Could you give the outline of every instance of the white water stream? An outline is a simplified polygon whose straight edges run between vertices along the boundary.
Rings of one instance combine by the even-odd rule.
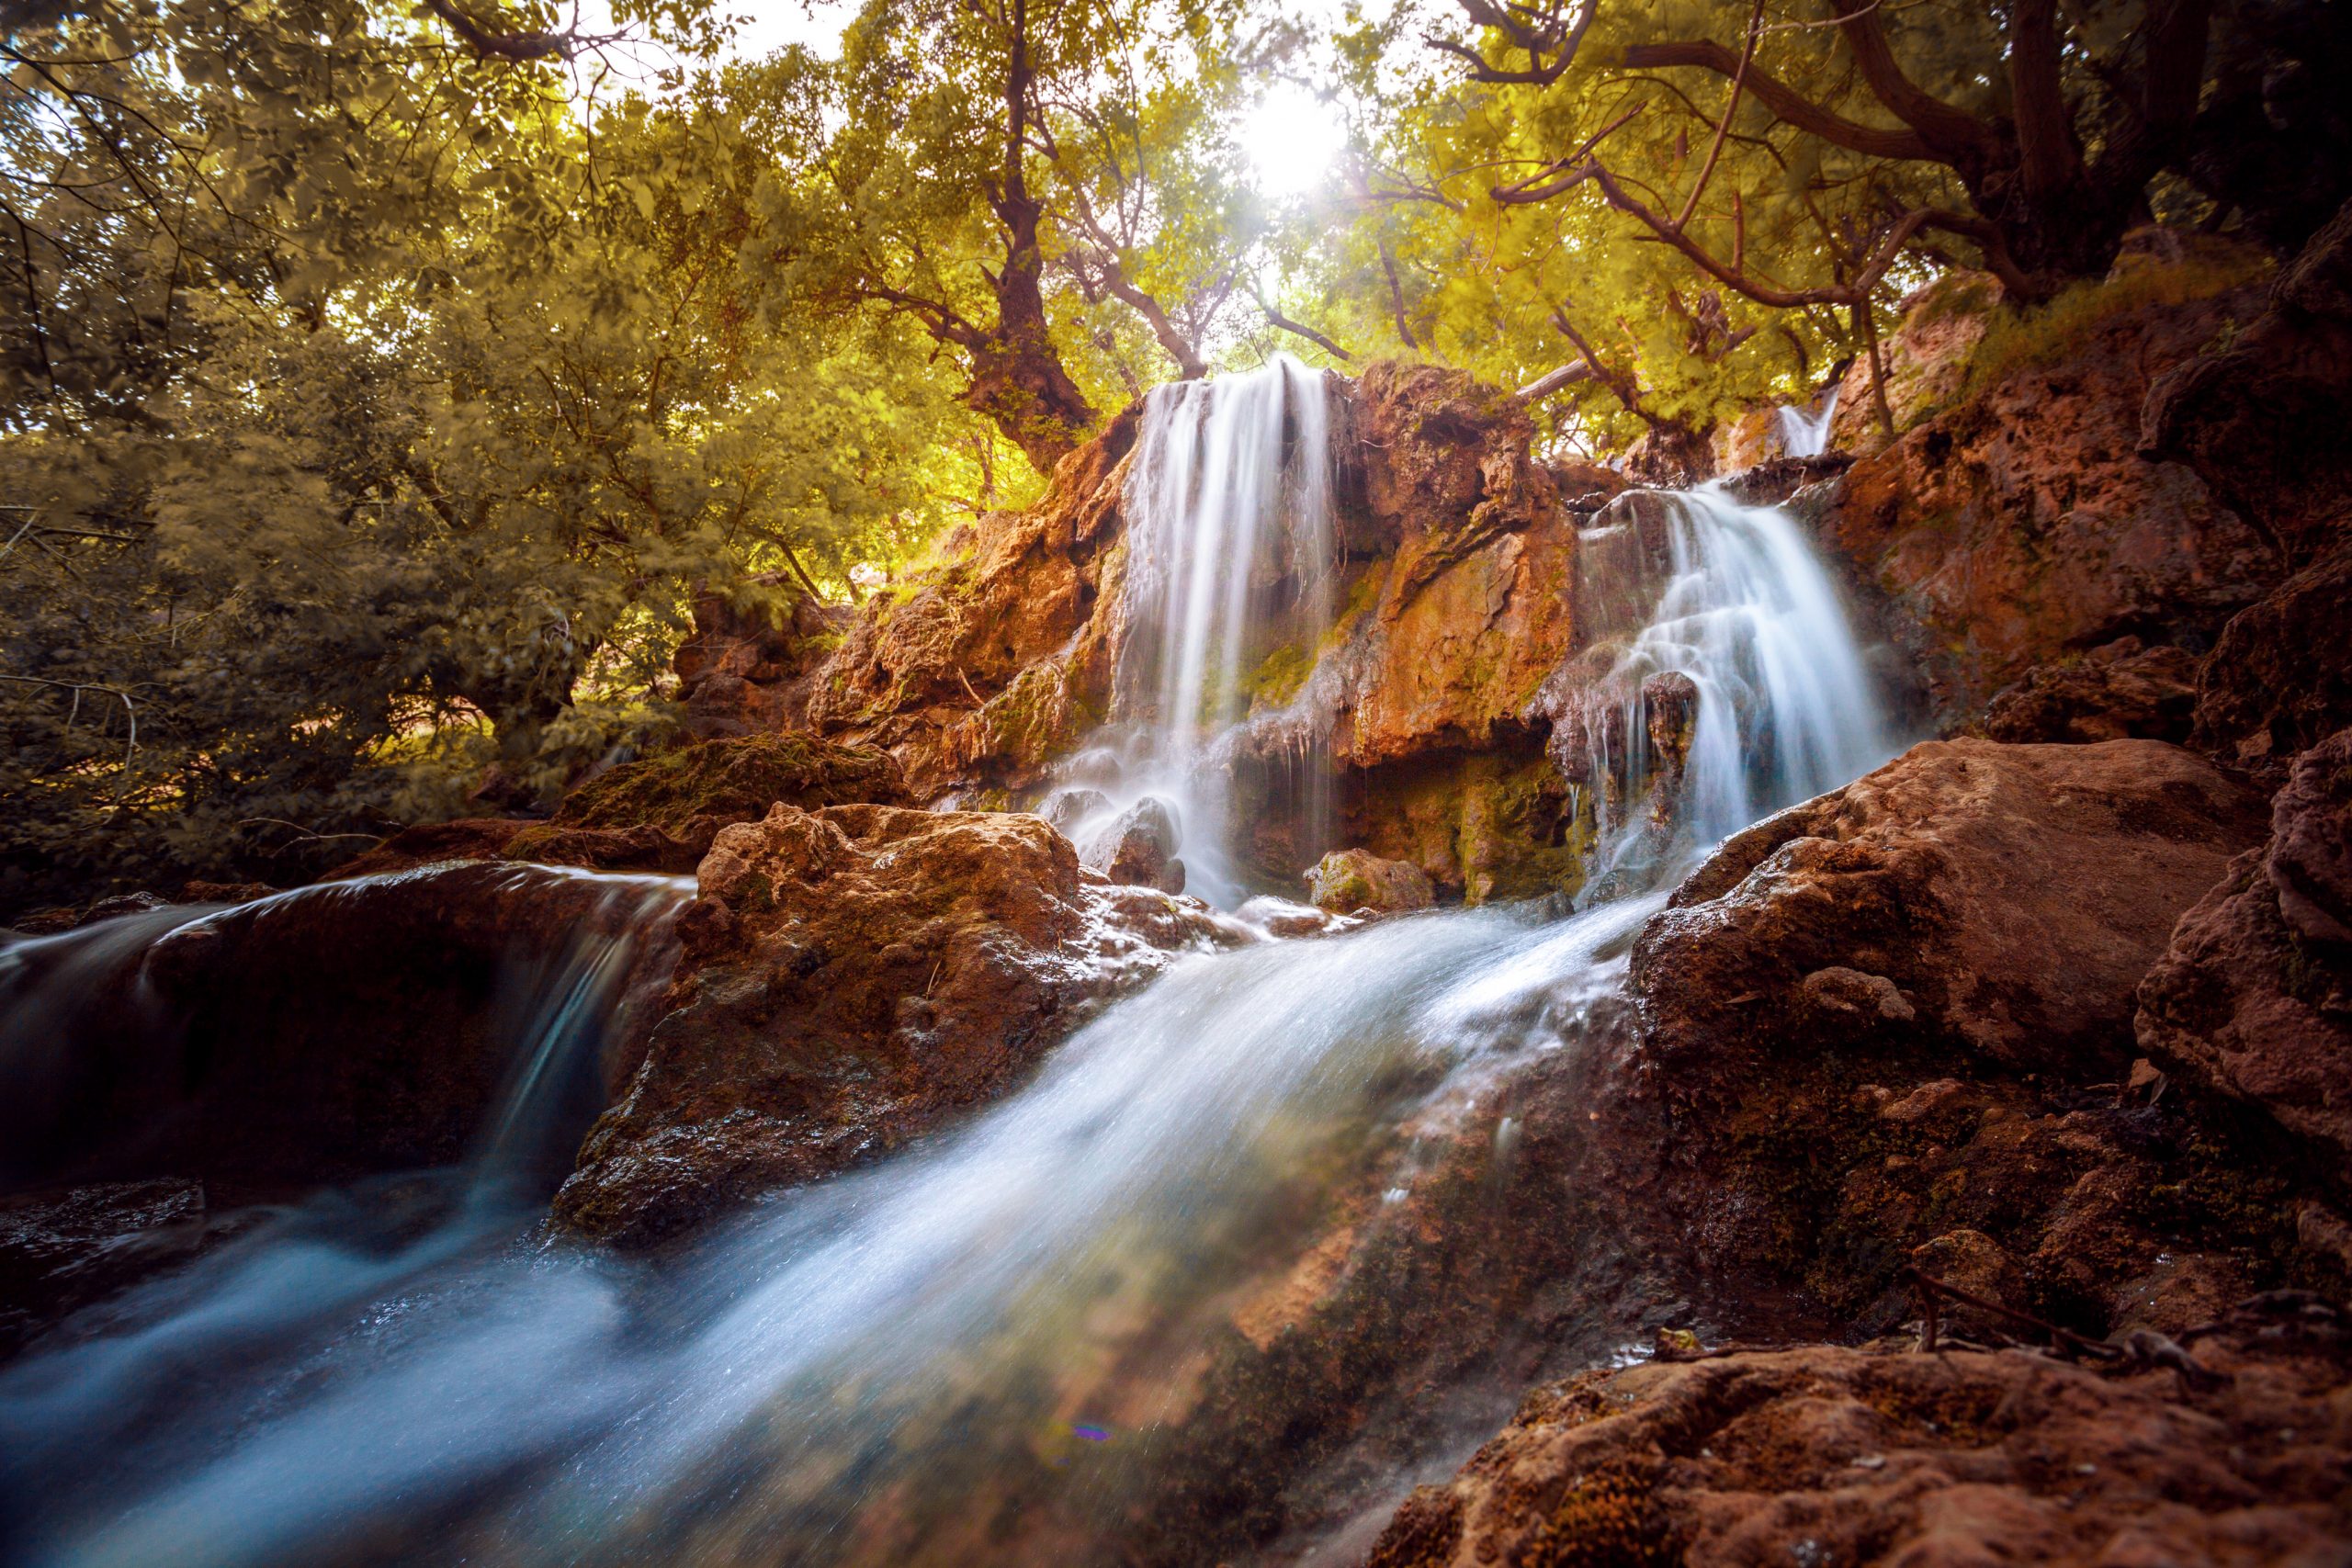
[[[1317,1194],[1363,1180],[1408,1190],[1411,1121],[1532,1055],[1575,1046],[1586,1010],[1618,985],[1630,939],[1693,853],[1757,816],[1859,773],[1885,755],[1884,726],[1837,598],[1788,518],[1702,493],[1679,502],[1663,562],[1605,533],[1589,541],[1598,559],[1623,549],[1625,595],[1645,604],[1600,658],[1593,709],[1624,704],[1619,735],[1644,735],[1642,682],[1665,671],[1687,675],[1700,693],[1695,731],[1665,836],[1619,824],[1609,849],[1626,896],[1548,924],[1530,909],[1435,912],[1332,937],[1190,956],[1057,1048],[1032,1083],[941,1137],[749,1212],[690,1250],[642,1264],[535,1240],[514,1207],[467,1203],[421,1235],[380,1224],[367,1188],[325,1195],[115,1307],[108,1329],[0,1369],[0,1485],[10,1559],[51,1568],[390,1562],[591,1562],[1039,1561],[1040,1537],[991,1545],[990,1518],[1056,1512],[1110,1530],[1153,1509],[1154,1459],[1182,1420],[1206,1330],[1226,1295],[1313,1238]],[[1216,819],[1202,737],[1240,716],[1240,658],[1272,615],[1328,623],[1328,464],[1321,384],[1286,364],[1236,382],[1159,393],[1136,473],[1132,590],[1158,606],[1123,695],[1143,736],[1123,758],[1138,782],[1177,795],[1197,824]],[[545,1062],[582,1045],[580,986],[555,986],[528,1053]],[[1651,787],[1649,760],[1622,745],[1591,760],[1633,800]]]

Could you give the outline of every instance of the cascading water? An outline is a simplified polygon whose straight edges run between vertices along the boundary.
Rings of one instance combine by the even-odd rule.
[[[1170,800],[1181,818],[1188,891],[1225,908],[1246,895],[1246,876],[1232,841],[1234,730],[1266,693],[1268,665],[1302,670],[1333,619],[1334,552],[1329,401],[1324,375],[1281,354],[1257,372],[1161,386],[1149,396],[1125,497],[1127,553],[1111,744],[1092,756],[1114,761],[1114,772],[1095,773],[1108,803],[1072,824],[1080,841],[1145,795]],[[1312,843],[1324,833],[1329,803],[1305,791],[1291,837]]]
[[[1713,838],[1878,761],[1886,740],[1850,628],[1789,519],[1702,491],[1585,540],[1618,618],[1563,716],[1598,805],[1615,898],[1549,923],[1534,909],[1436,912],[1329,938],[1192,956],[1064,1043],[1028,1086],[944,1135],[742,1215],[723,1232],[649,1265],[454,1226],[355,1246],[338,1234],[339,1197],[140,1293],[117,1325],[0,1371],[0,1459],[17,1553],[42,1568],[382,1562],[971,1563],[1134,1560],[1124,1541],[1158,1528],[1160,1558],[1218,1551],[1161,1517],[1217,1430],[1212,1354],[1315,1271],[1324,1238],[1420,1235],[1409,1196],[1428,1176],[1431,1129],[1562,1054],[1618,985],[1628,943],[1679,865]],[[1239,708],[1239,682],[1269,583],[1282,611],[1313,599],[1321,546],[1297,449],[1322,404],[1305,373],[1281,367],[1238,384],[1165,393],[1138,477],[1136,591],[1155,605],[1124,694],[1147,739],[1129,758],[1137,777],[1188,790]],[[1668,676],[1677,686],[1671,767],[1645,749]],[[1419,1388],[1314,1391],[1316,1403],[1419,1404]],[[1505,1116],[1491,1138],[1498,1169],[1510,1158],[1516,1122]]]
[[[1783,406],[1775,411],[1775,422],[1783,457],[1803,457],[1818,456],[1826,451],[1841,389],[1833,384],[1823,395],[1817,407],[1810,410],[1796,406]]]
[[[1891,750],[1877,693],[1831,581],[1784,511],[1738,504],[1715,486],[1685,492],[1643,492],[1617,521],[1588,531],[1579,543],[1593,646],[1544,694],[1555,719],[1550,748],[1592,814],[1600,847],[1587,888],[1595,894],[1654,886],[1695,853],[1777,807],[1835,788],[1885,759]]]

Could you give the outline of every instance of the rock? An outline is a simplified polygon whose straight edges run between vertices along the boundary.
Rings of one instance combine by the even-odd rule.
[[[383,875],[447,862],[503,859],[510,842],[535,824],[526,818],[481,818],[418,825],[400,830],[370,850],[335,867],[325,879],[340,880]]]
[[[248,903],[281,891],[277,886],[263,883],[224,883],[197,880],[184,884],[179,901],[184,903],[232,905]]]
[[[1826,1037],[1859,1038],[1884,1026],[1912,1023],[1917,1013],[1894,983],[1883,976],[1866,974],[1842,965],[1834,965],[1808,974],[1800,984],[1800,1010],[1810,1024]]]
[[[2352,391],[2352,205],[2325,223],[2272,282],[2266,308],[2222,351],[2198,355],[2158,378],[2147,394],[2138,444],[2151,457],[2185,463],[2260,533],[2289,569],[2303,568],[2341,544],[2352,508],[2352,460],[2341,437],[2343,409]]]
[[[1102,998],[1149,976],[1176,950],[1246,939],[1195,901],[1089,881],[1071,845],[1038,817],[845,806],[809,811],[779,803],[761,820],[723,829],[698,871],[699,897],[680,920],[686,952],[624,1093],[595,1126],[554,1207],[559,1225],[600,1243],[649,1246],[771,1190],[809,1180],[896,1147],[1007,1089]]]
[[[2120,1073],[2132,1056],[2132,995],[2179,916],[2259,832],[2259,802],[2192,753],[2156,742],[2126,740],[2067,748],[1962,740],[1926,743],[1850,786],[1786,811],[1726,841],[1641,933],[1632,958],[1632,983],[1647,1024],[1645,1051],[1670,1099],[1709,1102],[1767,1073],[1770,1052],[1804,1050],[1828,982],[1806,978],[1838,967],[1885,981],[1915,1015],[1903,1025],[1938,1048],[2018,1068]],[[1884,992],[1866,979],[1836,987],[1891,1021]]]
[[[693,605],[694,633],[679,646],[672,662],[679,679],[684,728],[696,739],[726,739],[775,731],[804,722],[813,671],[831,647],[849,614],[845,608],[813,602],[786,572],[752,577],[735,595],[709,592],[697,596]]]
[[[1346,914],[1364,910],[1379,913],[1396,913],[1429,908],[1434,903],[1434,890],[1430,879],[1419,867],[1404,862],[1384,860],[1360,848],[1328,852],[1306,875],[1314,906],[1330,914]]]
[[[2019,1309],[2025,1301],[2024,1281],[2016,1258],[1984,1232],[1964,1228],[1941,1235],[1910,1251],[1911,1265],[1928,1277],[2004,1308]],[[1982,1343],[1999,1345],[2019,1337],[2018,1322],[2000,1314],[1951,1297],[1939,1301],[1939,1328]]]
[[[654,872],[681,874],[691,871],[718,824],[709,818],[687,824],[684,837],[675,837],[649,823],[625,829],[583,829],[509,818],[460,819],[404,829],[369,851],[334,868],[324,880],[345,881],[466,861],[512,860],[616,872]]]
[[[1038,813],[1057,831],[1069,838],[1083,821],[1110,810],[1113,803],[1102,790],[1085,786],[1057,789],[1042,803]]]
[[[2324,556],[2228,622],[2200,671],[2191,743],[2276,786],[2291,759],[2352,721],[2352,661],[2343,655],[2352,645],[2352,546]]]
[[[1174,807],[1158,797],[1146,797],[1119,816],[1094,835],[1080,856],[1082,864],[1122,885],[1156,887],[1170,893],[1182,892],[1184,871],[1175,854],[1181,844],[1180,826]]]
[[[2199,659],[2185,649],[2169,646],[2146,648],[2138,637],[2129,636],[2075,657],[2038,666],[1994,696],[1985,710],[1984,731],[1992,739],[2010,743],[2086,742],[2135,738],[2188,742],[2198,703]]]
[[[2281,1125],[2341,1159],[2352,1151],[2352,730],[2345,730],[2298,758],[2272,806],[2270,842],[2242,856],[2182,919],[2139,990],[2138,1040],[2151,1060],[2196,1084],[2257,1104]]]
[[[517,995],[583,944],[615,943],[616,997],[653,982],[665,962],[657,915],[676,894],[652,882],[615,882],[514,864],[468,863],[368,880],[322,884],[207,916],[196,908],[164,910],[25,951],[0,1020],[26,1032],[8,1043],[6,1095],[0,1097],[0,1174],[14,1181],[113,1181],[171,1176],[250,1192],[454,1163],[466,1154],[528,1040],[518,1036]],[[595,1061],[582,1093],[602,1103]]]
[[[1960,400],[1975,353],[2005,297],[1999,282],[1988,274],[1955,269],[1903,299],[1899,326],[1882,345],[1885,397],[1898,432]],[[1831,425],[1831,446],[1852,452],[1873,452],[1887,442],[1878,417],[1870,356],[1862,354],[1846,368]]]
[[[1744,505],[1779,507],[1806,487],[1836,479],[1850,468],[1855,458],[1848,452],[1829,452],[1809,457],[1776,457],[1757,460],[1726,476],[1721,482],[1724,491]]]
[[[203,1185],[185,1179],[165,1179],[55,1189],[0,1196],[0,1361],[56,1322],[164,1269],[186,1262],[220,1237],[225,1226],[209,1217]]]
[[[2120,308],[2032,343],[1979,390],[1917,423],[1852,467],[1819,524],[1827,544],[1850,562],[1893,639],[1923,666],[1938,717],[1951,727],[1967,721],[1992,694],[2042,666],[2158,626],[2176,641],[2208,637],[2277,582],[2280,566],[2272,547],[2189,467],[2141,455],[2141,401],[2150,376],[2194,358],[2232,321],[2253,316],[2257,297],[2246,288],[2182,303],[2128,306],[2133,286],[2118,285]],[[1871,404],[1850,379],[1838,414],[1841,429]],[[1934,310],[1949,283],[1914,311]]]
[[[2352,1451],[2337,1412],[2351,1373],[2341,1331],[2278,1334],[2277,1321],[2247,1315],[2193,1347],[2196,1365],[2222,1376],[2193,1381],[2162,1365],[2108,1373],[2021,1350],[1923,1355],[1823,1346],[1597,1371],[1531,1393],[1515,1418],[1447,1483],[1416,1489],[1365,1559],[1366,1568],[1482,1568],[1496,1563],[1834,1564],[2341,1562],[2352,1520],[2344,1483]]]

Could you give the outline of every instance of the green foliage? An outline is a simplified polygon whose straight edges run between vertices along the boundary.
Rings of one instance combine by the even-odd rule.
[[[2129,255],[2109,277],[2073,284],[2044,303],[2021,307],[2002,304],[1991,310],[1985,332],[1973,351],[1960,397],[1963,400],[1993,389],[2020,370],[2059,363],[2078,351],[2105,324],[2152,308],[2175,307],[2219,296],[2260,281],[2268,271],[2267,263],[2253,253],[2235,250],[2159,264],[2152,258]]]

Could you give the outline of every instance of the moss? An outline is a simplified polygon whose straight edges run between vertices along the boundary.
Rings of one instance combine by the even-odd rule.
[[[1905,323],[1905,330],[1914,330],[1968,316],[1982,315],[1998,307],[2000,292],[1995,280],[1981,274],[1954,273],[1936,281]]]
[[[1295,644],[1285,644],[1273,649],[1243,682],[1243,692],[1251,712],[1283,708],[1292,701],[1313,671],[1315,660]]]
[[[2107,278],[2076,283],[2039,306],[1996,309],[1973,355],[1957,400],[1965,402],[1995,388],[2022,370],[2059,363],[2077,354],[2095,333],[2111,321],[2144,309],[2177,306],[2213,298],[2260,279],[2267,266],[2249,259],[2200,257],[2164,265],[2143,258],[2130,258]]]
[[[755,820],[779,801],[808,807],[855,802],[897,803],[904,798],[904,784],[894,758],[873,748],[837,745],[797,736],[760,735],[691,745],[611,769],[576,790],[559,807],[554,821],[569,828],[628,828],[648,823],[675,832],[695,817],[716,817],[725,820]]]

